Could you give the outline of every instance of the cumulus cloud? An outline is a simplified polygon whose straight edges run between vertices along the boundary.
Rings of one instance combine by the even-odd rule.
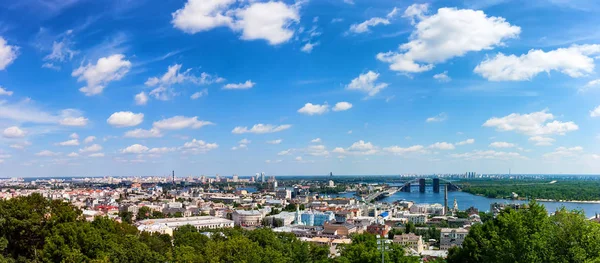
[[[455,145],[460,146],[470,144],[472,144],[476,141],[473,139],[466,139],[468,140],[461,141],[456,143]]]
[[[13,95],[13,91],[6,90],[6,89],[1,86],[0,87],[0,96],[11,96]]]
[[[371,155],[375,154],[379,152],[379,148],[371,143],[372,142],[365,142],[364,140],[360,140],[356,142],[355,142],[349,147],[345,148],[339,147],[334,148],[332,152],[340,154],[353,155]]]
[[[580,146],[577,146],[573,147],[569,147],[571,148],[563,147],[559,147],[555,149],[555,151],[547,153],[543,155],[546,158],[561,158],[572,157],[576,157],[583,153],[583,148]]]
[[[132,63],[124,58],[126,57],[121,54],[115,54],[108,57],[102,57],[94,64],[89,63],[85,66],[81,66],[72,72],[72,77],[78,77],[78,82],[85,81],[87,85],[79,89],[82,92],[87,96],[91,96],[101,94],[105,87],[109,82],[119,80],[124,77],[131,67]]]
[[[536,146],[551,146],[555,140],[555,139],[547,137],[538,136],[534,136],[529,138],[529,141],[535,143]]]
[[[266,142],[269,144],[279,144],[284,140],[280,139],[275,139],[277,140],[272,140]]]
[[[325,104],[321,105],[317,104],[307,103],[296,112],[308,115],[320,115],[328,111],[329,111],[329,105]]]
[[[88,146],[78,150],[80,151],[78,152],[83,153],[91,153],[100,151],[104,148],[100,145],[98,144],[94,144],[89,146]]]
[[[129,131],[127,131],[124,135],[124,137],[129,138],[155,138],[162,137],[163,135],[160,130],[156,129],[157,128],[153,128],[148,130],[142,129],[136,129]]]
[[[368,73],[361,74],[356,78],[351,81],[346,87],[347,90],[355,90],[367,93],[368,96],[373,96],[379,93],[383,89],[389,85],[386,83],[378,83],[377,80],[381,74],[370,71],[366,72]]]
[[[590,116],[593,117],[600,117],[600,106],[599,106],[594,109],[595,110],[590,111]]]
[[[12,126],[5,129],[4,129],[3,133],[3,137],[8,138],[20,138],[25,137],[26,133],[20,128],[16,126]]]
[[[295,32],[291,25],[300,21],[299,9],[299,5],[288,5],[282,2],[257,2],[251,1],[246,5],[236,8],[232,5],[237,1],[233,0],[188,0],[184,7],[176,11],[172,15],[173,18],[172,23],[174,27],[190,34],[206,31],[219,27],[227,27],[236,32],[241,32],[241,39],[248,40],[265,39],[270,45],[275,45],[287,42],[288,40],[292,38]]]
[[[352,24],[350,27],[349,32],[357,34],[365,33],[370,32],[370,27],[374,27],[378,25],[387,25],[391,24],[390,19],[392,19],[396,16],[398,12],[398,8],[395,8],[387,14],[385,18],[379,17],[374,17],[367,20],[361,23],[356,24]]]
[[[354,106],[351,103],[347,102],[339,102],[337,103],[336,103],[333,109],[333,111],[345,111],[350,109]]]
[[[79,141],[76,139],[72,139],[70,140],[69,140],[57,143],[57,145],[62,146],[77,146],[79,145]]]
[[[446,71],[443,72],[438,74],[436,74],[432,77],[437,80],[439,82],[450,82],[451,80],[452,79],[448,76],[448,72]]]
[[[429,146],[429,148],[441,150],[451,150],[455,149],[455,147],[452,143],[442,142],[437,142]]]
[[[321,43],[317,42],[313,43],[308,42],[306,43],[305,43],[301,49],[301,51],[307,53],[311,53],[314,47],[319,45]]]
[[[247,82],[239,83],[230,83],[223,86],[223,89],[230,90],[236,90],[249,89],[253,87],[257,83],[255,83],[250,80],[245,81]]]
[[[136,113],[138,114],[128,111],[122,111],[120,112],[116,112],[111,115],[107,120],[107,123],[115,127],[129,127],[136,126],[142,123],[144,118],[144,114],[142,113]]]
[[[120,150],[121,153],[126,154],[139,154],[144,153],[149,150],[149,148],[143,145],[139,144],[134,144],[132,145]]]
[[[594,89],[600,87],[600,79],[596,79],[588,82],[582,87],[577,90],[580,92],[585,92],[591,89]]]
[[[513,55],[506,55],[499,53],[495,56],[487,59],[483,61],[475,68],[474,72],[491,81],[517,81],[530,80],[540,73],[545,72],[558,71],[571,77],[576,78],[592,73],[595,67],[594,60],[595,56],[600,54],[600,45],[574,45],[568,48],[561,48],[547,52],[533,49],[527,53],[519,56]]]
[[[415,145],[408,147],[392,146],[383,148],[384,151],[397,155],[401,155],[411,153],[420,153],[424,152],[424,146],[420,145]]]
[[[322,142],[321,138],[316,138],[310,141],[313,143],[318,143]]]
[[[554,115],[548,112],[548,110],[541,111],[527,114],[520,114],[514,113],[500,118],[496,117],[487,120],[483,125],[485,127],[493,127],[500,131],[513,131],[531,136],[542,135],[555,135],[553,134],[563,135],[569,132],[574,131],[580,128],[573,122],[550,121],[554,119]]]
[[[17,58],[18,54],[19,47],[15,46],[8,45],[7,41],[2,37],[0,37],[0,71],[5,69]]]
[[[433,122],[442,122],[446,120],[447,120],[447,114],[443,112],[436,116],[430,117],[426,119],[426,122],[430,123]]]
[[[177,116],[173,117],[154,122],[153,127],[160,130],[177,130],[187,128],[197,129],[209,125],[213,125],[215,124],[209,121],[198,120],[197,116],[193,117]]]
[[[136,94],[134,98],[135,104],[138,105],[146,105],[149,99],[146,93],[144,92],[139,92],[141,93]]]
[[[250,133],[261,134],[279,132],[291,128],[291,125],[287,124],[280,125],[262,124],[255,124],[252,128],[248,129],[248,127],[236,126],[232,131],[233,134],[239,134]]]
[[[469,9],[443,8],[438,9],[436,14],[429,16],[425,14],[427,6],[417,5],[411,5],[405,12],[404,16],[413,19],[415,29],[412,33],[408,43],[401,44],[398,51],[391,51],[377,54],[377,59],[390,64],[391,70],[407,73],[416,73],[431,70],[435,64],[444,62],[452,58],[462,56],[469,52],[474,52],[492,49],[497,46],[502,46],[505,40],[518,37],[521,30],[518,26],[513,26],[501,17],[489,17],[482,11],[477,11]]]
[[[492,142],[489,146],[489,147],[496,148],[513,148],[517,146],[517,145],[513,143],[503,142]]]
[[[280,151],[277,155],[281,156],[286,155],[288,155],[292,153],[293,151],[293,149],[288,149],[286,150]]]
[[[84,143],[87,143],[85,144],[89,143],[94,142],[92,141],[96,140],[96,137],[94,136],[89,136],[84,139]]]
[[[205,153],[211,150],[217,149],[218,148],[218,144],[214,143],[208,143],[204,142],[206,141],[193,139],[192,141],[188,142],[185,143],[182,148],[184,154],[185,153],[189,153],[196,154]]]

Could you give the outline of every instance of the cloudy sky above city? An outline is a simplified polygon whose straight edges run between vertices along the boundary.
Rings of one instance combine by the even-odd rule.
[[[63,176],[138,176],[165,175],[174,169],[178,175],[251,175],[259,171],[272,175],[448,173],[478,172],[483,173],[577,173],[600,174],[600,77],[595,66],[600,56],[600,4],[593,1],[534,0],[530,1],[491,0],[475,1],[296,0],[292,1],[203,0],[150,1],[26,0],[1,2],[0,6],[0,177]]]

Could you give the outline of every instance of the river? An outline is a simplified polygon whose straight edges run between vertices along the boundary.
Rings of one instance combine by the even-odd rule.
[[[456,199],[459,209],[464,210],[472,206],[481,211],[489,211],[491,203],[499,202],[500,203],[527,203],[530,201],[524,201],[501,199],[490,198],[479,196],[464,192],[448,192],[448,206],[452,208],[454,199]],[[433,193],[431,188],[427,188],[425,193],[421,193],[414,189],[410,193],[404,192],[398,192],[391,196],[380,200],[380,202],[393,202],[399,200],[406,200],[421,204],[435,204],[433,203],[443,204],[444,200],[443,188],[439,193]],[[538,202],[544,205],[547,211],[550,213],[555,211],[563,206],[569,210],[583,210],[587,218],[594,217],[596,213],[600,214],[600,204],[596,203],[553,202],[540,201]],[[354,197],[354,191],[337,195],[341,197]]]

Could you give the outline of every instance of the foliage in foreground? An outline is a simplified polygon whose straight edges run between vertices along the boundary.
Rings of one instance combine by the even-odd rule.
[[[471,228],[461,248],[454,248],[449,251],[448,263],[455,263],[486,262],[490,263],[499,262],[533,263],[552,262],[600,262],[600,224],[585,219],[583,213],[576,211],[568,211],[564,208],[549,216],[543,206],[532,201],[529,209],[514,210],[508,209],[504,211],[496,218],[481,225],[476,225]]]
[[[82,219],[81,212],[65,202],[48,200],[39,195],[35,194],[30,196],[0,201],[0,262],[229,262],[280,262],[285,263],[336,262],[380,262],[381,259],[374,236],[367,234],[354,236],[354,243],[343,247],[340,257],[333,259],[329,258],[329,247],[300,241],[291,233],[275,233],[268,229],[260,229],[248,231],[239,228],[218,230],[211,233],[210,237],[200,232],[192,226],[184,226],[175,231],[174,236],[140,233],[133,225],[116,222],[107,218],[96,218],[92,223]],[[388,262],[413,262],[404,257],[402,247],[391,246],[385,256]]]

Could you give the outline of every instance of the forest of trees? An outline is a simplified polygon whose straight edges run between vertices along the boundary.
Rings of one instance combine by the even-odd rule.
[[[566,200],[588,201],[591,200],[600,200],[600,181],[557,181],[556,183],[542,182],[538,180],[523,180],[519,181],[509,180],[472,180],[458,183],[463,191],[473,194],[485,196],[491,198],[509,198],[513,192],[519,195],[520,198],[539,199]]]
[[[528,263],[563,262],[577,262],[596,263],[600,262],[600,225],[596,222],[587,220],[581,212],[575,211],[559,210],[553,215],[549,215],[543,206],[531,201],[529,209],[514,210],[510,209],[505,210],[496,217],[482,224],[472,226],[461,248],[454,248],[449,251],[448,263],[458,263],[485,262],[489,263],[502,262]]]
[[[380,262],[381,256],[375,236],[368,234],[353,235],[353,243],[340,248],[340,257],[330,258],[329,247],[301,241],[290,233],[276,233],[267,228],[258,229],[251,231],[235,228],[212,231],[210,237],[200,232],[192,226],[181,227],[175,231],[173,236],[139,232],[134,226],[127,223],[120,223],[105,217],[98,217],[92,222],[85,221],[81,215],[81,211],[64,202],[56,200],[49,200],[36,193],[30,196],[0,201],[0,262],[241,262],[280,262],[284,263],[336,262],[343,263],[366,262]],[[417,258],[404,256],[404,248],[390,243],[385,253],[386,262],[418,262]]]

